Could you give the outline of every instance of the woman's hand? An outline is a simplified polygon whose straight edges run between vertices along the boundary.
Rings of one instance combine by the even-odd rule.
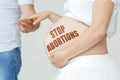
[[[59,15],[53,12],[49,11],[42,11],[44,12],[40,12],[34,15],[29,17],[28,19],[30,19],[34,21],[33,24],[34,25],[35,25],[42,21],[46,19],[48,19],[52,22],[54,23],[59,20],[62,16]]]
[[[59,19],[61,18],[61,16],[53,12],[49,11],[44,11],[39,13],[38,13],[27,18],[18,20],[17,22],[19,26],[20,31],[26,33],[34,31],[38,29],[41,21],[42,21],[48,18],[49,19],[54,23],[55,22]]]
[[[51,62],[51,64],[58,68],[62,68],[63,67],[68,63],[69,59],[69,58],[66,54],[65,56],[66,52],[62,51],[59,52],[52,53],[51,52],[48,56]]]
[[[38,29],[41,21],[42,21],[48,18],[49,12],[50,11],[43,11],[45,12],[41,12],[31,16],[30,17],[18,20],[18,22],[16,22],[20,25],[19,26],[20,31],[26,33],[34,31]]]
[[[49,11],[43,11],[45,12],[41,12],[27,18],[27,19],[32,20],[33,20],[33,25],[35,25],[44,20],[48,18],[49,14]]]

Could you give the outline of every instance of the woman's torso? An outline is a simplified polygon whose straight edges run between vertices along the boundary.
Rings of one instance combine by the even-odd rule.
[[[45,44],[48,43],[48,42],[50,43],[52,48],[50,48],[49,44],[47,48],[51,49],[50,50],[55,52],[56,50],[59,51],[64,50],[73,45],[76,40],[77,39],[83,34],[81,33],[85,31],[84,30],[92,24],[92,15],[94,0],[67,0],[67,1],[64,5],[65,16],[67,17],[65,17],[63,17],[54,24],[50,30],[53,29],[58,26],[62,24],[66,26],[68,30],[67,29],[66,33],[71,31],[69,30],[75,30],[71,28],[74,28],[79,31],[78,32],[80,36],[77,38],[75,38],[71,40],[69,40],[65,42],[61,43],[59,39],[58,38],[58,43],[59,41],[60,45],[56,45],[57,47],[54,46],[54,42],[56,43],[57,42],[53,40],[56,38],[50,38],[50,35],[47,35],[47,37],[45,41]],[[107,50],[106,37],[104,37],[101,41],[88,50],[80,54],[80,55],[84,55],[99,54],[106,54],[108,51]],[[120,1],[118,0],[112,0],[114,4],[114,8],[110,23],[108,27],[108,31],[106,32],[107,36],[112,36],[114,34],[116,27],[117,15],[119,7]],[[74,19],[74,20],[70,20],[70,21],[68,20],[72,18],[73,19]],[[79,21],[80,22],[76,22],[74,21],[75,20]],[[76,23],[74,24],[75,23],[72,24],[72,22],[72,21]],[[50,41],[54,41],[53,42],[49,42]],[[68,18],[69,17],[71,17],[71,18]],[[72,26],[71,27],[71,23],[72,25]],[[49,53],[51,52],[46,52]],[[80,30],[80,34],[79,32]],[[63,34],[65,34],[64,32]],[[85,25],[86,24],[88,25]]]
[[[54,24],[52,26],[48,32],[48,33],[45,40],[45,48],[48,54],[52,52],[54,52],[55,54],[56,51],[67,50],[67,48],[68,48],[74,44],[82,35],[83,33],[88,27],[87,25],[81,22],[76,21],[73,19],[69,17],[65,17],[65,16],[63,17]],[[105,36],[105,38],[88,50],[80,54],[80,55],[84,55],[99,54],[103,54],[107,53],[106,38]]]

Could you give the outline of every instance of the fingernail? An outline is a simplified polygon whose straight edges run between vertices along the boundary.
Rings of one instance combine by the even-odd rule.
[[[33,22],[33,25],[37,24]]]
[[[50,55],[47,56],[50,57]]]
[[[49,55],[52,57],[54,57],[54,54]]]

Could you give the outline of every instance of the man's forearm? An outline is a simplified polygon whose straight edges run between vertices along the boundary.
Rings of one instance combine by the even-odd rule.
[[[21,5],[20,8],[23,15],[23,17],[27,17],[31,16],[35,14],[34,6],[31,4],[23,4],[25,5]]]
[[[20,5],[21,12],[24,18],[19,21],[20,29],[22,32],[26,32],[25,33],[34,31],[38,29],[40,25],[40,23],[38,23],[35,25],[33,25],[33,20],[26,19],[29,18],[27,17],[34,15],[35,14],[34,5],[30,4],[22,4],[24,5]]]

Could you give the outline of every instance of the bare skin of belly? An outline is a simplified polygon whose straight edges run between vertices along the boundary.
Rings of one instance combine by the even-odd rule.
[[[84,31],[90,26],[88,26],[81,22],[76,21],[71,18],[67,17],[63,17],[54,24],[52,26],[49,30],[46,36],[45,41],[45,46],[44,44],[47,54],[51,54],[49,53],[57,51],[65,50],[69,47],[72,46],[77,39],[79,39],[80,35],[81,37],[83,32],[84,34]],[[77,56],[90,55],[94,55],[105,54],[107,53],[107,49],[106,38],[105,36],[101,41],[88,50],[82,53],[80,53],[80,55]]]

